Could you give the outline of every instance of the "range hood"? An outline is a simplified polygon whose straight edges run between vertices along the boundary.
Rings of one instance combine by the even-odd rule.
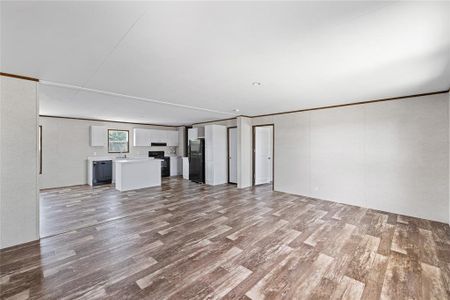
[[[167,143],[163,142],[151,142],[151,146],[167,146]]]

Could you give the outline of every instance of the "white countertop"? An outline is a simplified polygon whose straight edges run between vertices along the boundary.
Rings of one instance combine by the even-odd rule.
[[[87,157],[87,160],[92,161],[109,160],[114,160],[117,158],[110,156],[91,156]]]
[[[144,157],[146,156],[134,157],[132,156],[124,158],[124,157],[104,156],[88,156],[87,159],[89,161],[94,161],[107,160],[118,161],[138,160],[155,159],[152,157]],[[181,156],[172,155],[170,156],[165,156],[167,157],[174,158],[183,157]]]
[[[116,166],[122,166],[131,164],[134,166],[140,163],[151,162],[146,166],[153,168],[153,166],[160,170],[161,168],[161,162],[162,160],[151,157],[139,156],[141,157],[132,156],[124,158],[125,157],[110,156],[102,155],[104,156],[98,155],[100,156],[91,156],[87,157],[88,179],[88,185],[92,185],[93,174],[92,169],[93,162],[98,161],[103,161],[108,160],[113,162],[112,170],[113,182],[115,184],[116,172]]]
[[[153,161],[161,162],[162,160],[163,159],[147,158],[120,158],[122,159],[117,159],[116,158],[115,163],[137,163]]]
[[[87,159],[89,161],[111,160],[113,161],[124,160],[138,160],[153,159],[152,157],[138,156],[123,157],[105,156],[88,156]]]

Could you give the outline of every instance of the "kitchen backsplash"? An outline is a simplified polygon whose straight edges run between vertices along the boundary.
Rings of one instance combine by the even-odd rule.
[[[173,146],[174,147],[164,146],[154,146],[149,148],[151,149],[149,150],[154,151],[163,151],[165,152],[165,156],[171,156],[176,155],[176,153],[177,147]]]

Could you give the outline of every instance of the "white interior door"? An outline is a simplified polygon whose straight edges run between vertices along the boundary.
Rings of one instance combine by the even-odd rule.
[[[273,126],[268,126],[266,127],[255,127],[255,185],[269,183],[272,181],[273,173],[272,167],[273,137]]]
[[[233,183],[237,183],[237,128],[230,128],[228,132],[228,142],[229,140],[228,147],[228,151],[229,155],[228,159],[229,169],[229,182]]]

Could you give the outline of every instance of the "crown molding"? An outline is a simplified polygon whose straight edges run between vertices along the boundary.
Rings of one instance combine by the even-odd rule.
[[[176,128],[186,126],[184,125],[165,125],[161,124],[143,123],[134,122],[122,121],[111,120],[103,119],[82,118],[80,117],[71,117],[52,115],[39,115],[39,117],[52,118],[67,119],[85,121],[105,122],[116,123],[128,124],[139,125],[153,126],[164,127]]]
[[[39,79],[31,77],[30,77],[19,75],[8,73],[0,72],[0,76],[9,77],[18,79],[27,80],[38,82],[39,82]]]
[[[355,102],[343,104],[326,106],[312,108],[295,110],[287,111],[272,113],[257,115],[250,116],[244,115],[240,115],[234,118],[222,119],[213,120],[201,122],[194,123],[191,125],[199,125],[208,123],[212,123],[235,119],[238,117],[242,117],[255,118],[262,117],[279,115],[295,113],[310,111],[318,110],[335,108],[342,107],[367,104],[382,102],[388,101],[392,101],[410,98],[440,94],[445,93],[450,93],[450,88],[447,90],[425,93],[417,94],[395,97],[385,98],[370,100]]]
[[[199,122],[179,126],[173,125],[169,125],[145,123],[141,123],[122,121],[86,118],[70,117],[46,115],[40,115],[40,117],[62,118],[69,119],[93,121],[119,123],[154,126],[167,127],[172,127],[189,126],[233,120],[239,117],[255,118],[262,117],[279,115],[295,113],[318,110],[336,108],[349,106],[375,103],[388,101],[392,101],[410,98],[440,94],[445,93],[450,93],[450,86],[449,89],[445,90],[425,93],[394,97],[376,99],[354,102],[343,104],[325,106],[303,109],[256,115],[249,116],[247,115],[240,115],[233,117],[222,119],[218,119]],[[0,72],[0,76],[2,76],[31,81],[40,82],[40,80],[36,78],[3,72]],[[53,85],[57,85],[59,84],[44,81],[43,84]],[[98,92],[109,93],[109,92],[93,90],[92,91]],[[170,105],[169,103],[161,102],[159,104],[165,104]],[[79,87],[69,86],[72,88],[81,88]],[[184,107],[193,109],[195,108],[186,106]],[[203,109],[210,112],[212,110]],[[174,105],[177,106],[185,106],[183,105]]]

